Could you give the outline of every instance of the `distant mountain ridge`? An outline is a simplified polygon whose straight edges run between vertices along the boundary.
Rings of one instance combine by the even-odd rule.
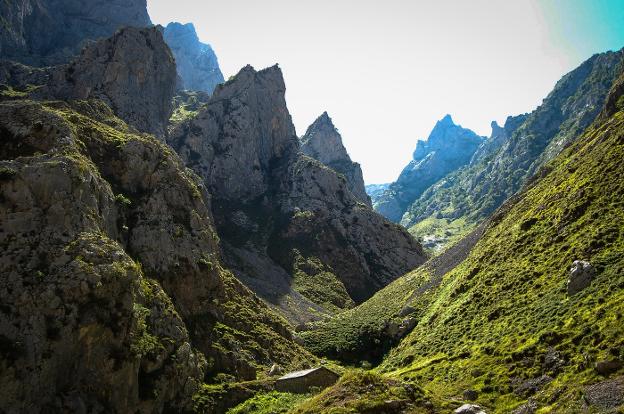
[[[438,121],[426,141],[418,141],[413,156],[413,160],[404,168],[399,177],[376,201],[374,209],[394,222],[400,222],[407,208],[430,186],[449,173],[468,163],[475,152],[485,139],[472,131],[455,124],[449,114],[442,119]]]
[[[418,237],[426,237],[435,227],[435,232],[452,236],[464,234],[488,216],[508,198],[521,188],[546,162],[554,157],[594,120],[603,106],[611,85],[622,67],[624,51],[608,52],[594,55],[561,79],[539,107],[529,114],[508,118],[503,129],[494,124],[491,138],[485,141],[467,165],[451,173],[427,189],[407,209],[400,222]]]
[[[191,23],[184,24],[173,22],[168,24],[164,31],[164,36],[165,40],[172,51],[176,61],[177,70],[181,80],[179,88],[182,89],[207,92],[212,93],[217,84],[224,83],[224,78],[219,66],[217,57],[210,45],[201,43],[197,35],[194,25]]]

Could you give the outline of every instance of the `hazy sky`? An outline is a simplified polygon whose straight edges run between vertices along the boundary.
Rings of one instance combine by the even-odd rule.
[[[201,40],[212,45],[226,79],[248,63],[259,69],[279,63],[285,77],[287,102],[299,135],[326,109],[333,119],[353,160],[361,163],[367,184],[393,181],[410,158],[418,139],[425,139],[437,120],[449,112],[456,122],[483,135],[490,135],[490,121],[497,120],[501,125],[507,116],[531,111],[539,104],[561,76],[595,53],[624,47],[624,0],[377,0],[239,0],[235,1],[147,0],[152,22],[163,24],[173,21],[194,23]]]

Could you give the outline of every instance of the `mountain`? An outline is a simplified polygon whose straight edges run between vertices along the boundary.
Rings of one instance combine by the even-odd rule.
[[[386,381],[397,380],[422,386],[422,392],[430,397],[433,411],[449,412],[466,403],[477,404],[487,413],[581,412],[618,412],[624,407],[624,391],[622,384],[624,326],[621,322],[624,300],[624,217],[621,202],[624,191],[624,139],[624,74],[614,84],[596,121],[557,156],[542,167],[538,176],[502,206],[469,236],[420,268],[397,280],[357,307],[304,333],[306,342],[316,352],[354,362],[361,358],[374,358],[373,362],[383,361],[377,370]],[[340,395],[340,401],[367,401],[367,394],[355,394],[339,383],[306,405],[306,412],[329,412],[340,402],[328,396]]]
[[[182,81],[181,89],[206,92],[211,94],[216,86],[224,81],[216,56],[210,45],[206,44],[200,42],[193,23],[182,24],[175,22],[168,24],[164,31],[164,37],[172,52],[175,58],[178,73]]]
[[[369,184],[365,186],[365,190],[368,195],[371,199],[372,204],[375,204],[379,198],[388,189],[390,185],[390,183],[386,183],[382,184]]]
[[[341,174],[346,178],[349,190],[358,199],[369,206],[372,206],[371,201],[366,192],[362,173],[360,165],[352,161],[343,144],[342,138],[333,123],[326,111],[311,124],[305,134],[301,139],[301,151],[305,154],[317,160]]]
[[[492,138],[482,145],[497,142],[492,148],[478,150],[470,164],[448,175],[427,190],[409,206],[401,221],[415,236],[422,238],[433,234],[451,240],[466,233],[487,217],[508,198],[521,188],[546,162],[554,157],[593,121],[602,108],[609,90],[620,69],[624,51],[617,51],[594,55],[560,80],[538,108],[530,114],[508,118],[503,131],[495,128]]]
[[[207,383],[253,379],[264,376],[275,362],[289,369],[307,368],[317,360],[295,343],[290,326],[224,268],[222,252],[211,209],[211,199],[200,179],[184,166],[177,154],[155,137],[138,131],[116,116],[102,93],[122,92],[137,96],[116,109],[122,115],[142,113],[142,98],[173,91],[176,79],[172,58],[159,30],[126,28],[111,38],[88,46],[74,63],[49,69],[53,83],[18,90],[5,86],[0,92],[0,213],[2,249],[0,255],[0,364],[1,412],[152,412],[193,410],[193,398]],[[11,63],[4,76],[42,73],[35,69]],[[69,86],[56,88],[58,73]],[[115,75],[116,82],[102,82],[104,74]],[[138,78],[141,82],[141,90],[132,89]],[[92,91],[84,95],[73,95],[74,91]],[[7,79],[9,84],[23,80]]]
[[[413,160],[404,168],[396,182],[391,184],[386,192],[378,198],[374,206],[376,211],[395,222],[400,222],[402,217],[406,210],[426,189],[449,173],[468,163],[475,152],[484,139],[470,130],[455,124],[450,115],[446,115],[442,120],[438,121],[426,141],[419,141],[413,155]]]
[[[281,71],[277,66],[259,72],[247,65],[232,79],[216,88],[213,95],[206,105],[172,130],[168,142],[203,180],[212,197],[213,212],[228,266],[251,289],[295,323],[323,317],[367,299],[377,290],[424,261],[424,252],[411,236],[399,226],[388,222],[353,195],[344,176],[314,159],[303,155],[285,101],[285,87]],[[323,130],[329,126],[322,116]]]
[[[125,26],[145,27],[151,24],[146,5],[146,0],[113,0],[109,1],[97,0],[12,0],[0,2],[0,54],[3,58],[33,66],[48,66],[66,63],[70,57],[77,55],[88,41],[111,36],[115,31]]]

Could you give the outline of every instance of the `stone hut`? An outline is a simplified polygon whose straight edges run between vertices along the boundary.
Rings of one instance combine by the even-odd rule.
[[[279,392],[304,393],[308,392],[311,387],[319,387],[324,388],[336,383],[340,376],[331,370],[323,366],[319,367],[300,371],[292,372],[277,379],[275,387]]]

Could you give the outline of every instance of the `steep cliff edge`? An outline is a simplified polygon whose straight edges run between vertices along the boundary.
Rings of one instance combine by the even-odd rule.
[[[196,173],[202,177],[213,198],[215,221],[225,249],[227,263],[248,286],[294,321],[304,321],[352,306],[353,301],[360,301],[408,270],[422,263],[424,256],[420,247],[407,232],[388,222],[357,200],[349,190],[345,178],[319,162],[300,153],[298,140],[284,99],[285,87],[280,69],[275,67],[259,71],[247,66],[233,79],[217,88],[207,105],[195,116],[177,126],[170,135],[169,142]]]
[[[89,99],[99,99],[111,107],[117,116],[141,132],[153,133],[163,139],[171,113],[176,81],[176,68],[174,59],[162,36],[160,29],[156,27],[140,29],[128,27],[119,30],[112,37],[89,43],[80,54],[68,64],[38,69],[7,61],[0,62],[0,83],[10,87],[16,92],[15,98],[82,100]]]
[[[352,161],[343,144],[342,138],[326,111],[310,125],[305,134],[301,139],[301,151],[305,154],[317,160],[341,174],[346,178],[349,189],[354,196],[370,207],[372,206],[370,198],[367,194],[360,165]]]
[[[94,0],[81,1],[73,0],[14,0],[0,2],[0,54],[3,58],[34,66],[48,66],[66,63],[73,56],[77,55],[89,40],[109,37],[117,30],[124,26],[143,27],[151,25],[146,6],[146,0],[114,0],[110,1]]]
[[[224,81],[216,56],[210,45],[201,43],[199,39],[192,23],[182,24],[175,22],[168,24],[164,31],[164,37],[172,52],[176,60],[177,70],[182,82],[179,86],[183,89],[206,92],[211,94],[216,86]]]

